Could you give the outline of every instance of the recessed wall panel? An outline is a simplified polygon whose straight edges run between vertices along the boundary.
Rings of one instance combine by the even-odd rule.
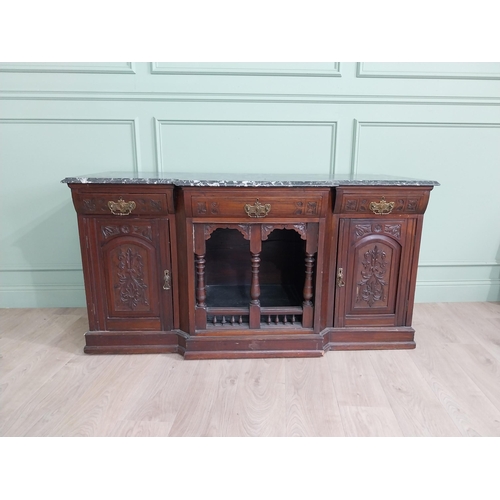
[[[30,120],[0,119],[0,184],[1,188],[0,209],[2,214],[0,270],[5,272],[39,270],[49,273],[58,270],[78,269],[81,265],[75,214],[69,190],[66,185],[59,183],[66,176],[107,171],[127,171],[132,173],[137,170],[137,148],[135,144],[135,125],[133,120]]]
[[[402,78],[441,78],[464,79],[500,79],[500,63],[496,62],[387,62],[363,62],[358,64],[358,76],[363,77]]]
[[[151,67],[152,74],[190,74],[194,75],[198,74],[231,75],[296,76],[340,76],[339,66],[339,62],[316,62],[314,63],[304,62],[216,62],[182,63],[154,62]]]
[[[334,171],[336,123],[266,122],[197,122],[193,121],[173,122],[158,120],[156,124],[157,130],[157,145],[159,170],[163,172],[174,171],[254,173],[326,173]]]
[[[8,63],[0,63],[0,71],[5,72],[44,72],[67,73],[135,73],[133,63],[129,62],[67,62],[55,63],[33,62],[12,62]]]
[[[353,156],[353,170],[360,173],[396,175],[438,180],[442,185],[434,189],[426,214],[420,260],[421,267],[427,263],[449,265],[455,262],[474,264],[497,262],[500,250],[500,234],[497,216],[492,214],[500,214],[500,124],[460,123],[431,123],[359,122],[356,128]]]

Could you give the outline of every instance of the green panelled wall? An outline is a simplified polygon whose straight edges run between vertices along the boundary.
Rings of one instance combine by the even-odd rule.
[[[69,189],[59,181],[67,176],[114,171],[143,172],[194,171],[287,172],[385,174],[436,180],[442,184],[433,190],[424,225],[416,300],[421,302],[500,300],[500,63],[77,63],[0,63],[0,307],[46,307],[85,306],[77,225]]]

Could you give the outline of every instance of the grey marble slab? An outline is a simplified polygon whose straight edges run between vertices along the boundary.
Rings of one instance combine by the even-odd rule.
[[[438,182],[434,181],[382,175],[322,175],[314,174],[310,175],[300,174],[247,174],[215,173],[198,173],[172,172],[160,174],[156,173],[143,173],[135,174],[115,172],[101,173],[66,178],[61,181],[62,183],[101,184],[166,184],[178,186],[219,187],[307,187],[363,185],[384,186],[390,185],[399,186],[439,186]]]

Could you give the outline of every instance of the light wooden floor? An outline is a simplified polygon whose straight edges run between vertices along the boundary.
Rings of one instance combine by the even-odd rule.
[[[408,351],[329,352],[323,358],[187,361],[174,354],[146,355],[84,355],[83,346],[87,323],[84,309],[0,309],[0,436],[500,436],[500,303],[436,303],[415,305],[414,325],[416,331],[417,349]]]

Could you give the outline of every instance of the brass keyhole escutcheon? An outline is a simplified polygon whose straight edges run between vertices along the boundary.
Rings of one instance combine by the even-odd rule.
[[[339,268],[337,274],[337,286],[339,287],[343,287],[345,286],[345,282],[343,278],[344,278],[343,273],[343,268]]]
[[[171,275],[169,270],[165,270],[164,272],[163,279],[163,289],[166,290],[170,290],[171,288]]]

